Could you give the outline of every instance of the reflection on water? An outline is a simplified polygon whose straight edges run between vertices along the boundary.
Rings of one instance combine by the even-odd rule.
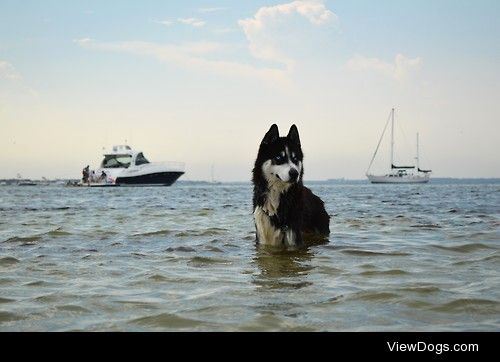
[[[314,254],[308,248],[304,248],[293,250],[284,250],[260,245],[257,246],[255,256],[253,260],[260,272],[253,281],[258,287],[271,289],[288,288],[292,288],[299,289],[307,286],[312,283],[307,280],[307,276],[314,267],[310,264]]]

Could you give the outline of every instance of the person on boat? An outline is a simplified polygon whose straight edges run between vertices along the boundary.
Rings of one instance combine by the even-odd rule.
[[[82,182],[84,183],[88,183],[89,181],[89,165],[87,165],[82,171]]]
[[[103,170],[101,174],[99,177],[98,181],[101,182],[106,182],[107,176],[107,175]]]

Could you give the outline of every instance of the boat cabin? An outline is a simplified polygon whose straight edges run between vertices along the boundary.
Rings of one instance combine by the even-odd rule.
[[[127,168],[131,166],[139,166],[144,164],[148,164],[149,162],[145,157],[142,152],[136,152],[132,150],[129,146],[125,145],[120,145],[118,146],[113,146],[112,152],[104,154],[104,158],[101,164],[101,168]]]

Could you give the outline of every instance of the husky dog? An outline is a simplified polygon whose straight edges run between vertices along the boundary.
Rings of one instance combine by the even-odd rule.
[[[273,124],[261,142],[253,171],[254,194],[253,199],[253,212],[256,229],[257,242],[264,245],[281,246],[302,246],[304,235],[319,236],[325,238],[329,235],[329,216],[325,210],[323,201],[304,186],[302,180],[304,171],[303,164],[303,155],[298,131],[296,126],[292,124],[287,137],[279,137],[279,131],[277,125]]]

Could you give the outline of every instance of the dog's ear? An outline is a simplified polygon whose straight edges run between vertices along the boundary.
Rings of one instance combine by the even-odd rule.
[[[279,133],[278,126],[275,124],[273,124],[270,128],[269,130],[264,137],[261,143],[262,144],[269,144],[273,142],[279,138]]]
[[[300,146],[300,139],[299,135],[298,130],[295,124],[293,124],[290,129],[287,137],[289,140],[295,143]]]

